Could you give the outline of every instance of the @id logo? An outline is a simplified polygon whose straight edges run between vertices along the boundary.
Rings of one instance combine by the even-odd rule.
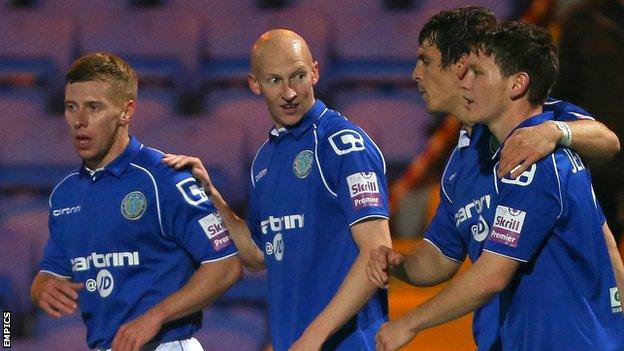
[[[273,242],[267,242],[265,245],[265,251],[267,255],[274,255],[274,256],[277,261],[281,261],[283,259],[284,251],[284,245],[283,238],[281,233],[277,233],[273,239]]]
[[[353,130],[345,129],[333,134],[329,138],[329,142],[336,154],[340,155],[344,155],[353,152],[365,150],[364,139],[357,131]]]
[[[133,191],[125,196],[122,201],[121,208],[122,215],[127,219],[132,220],[136,220],[140,218],[146,210],[147,204],[146,197],[142,192],[138,191]]]
[[[99,271],[95,279],[88,279],[85,283],[85,287],[87,291],[92,292],[98,291],[99,295],[104,298],[108,297],[112,292],[114,288],[114,280],[112,274],[108,270],[104,269]]]

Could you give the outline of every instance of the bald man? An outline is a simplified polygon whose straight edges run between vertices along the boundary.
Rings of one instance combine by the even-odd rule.
[[[247,268],[254,270],[267,269],[270,288],[269,304],[271,333],[275,350],[373,350],[375,344],[374,337],[381,324],[387,319],[387,295],[367,280],[365,269],[371,250],[381,245],[391,245],[388,223],[387,190],[384,160],[380,150],[362,129],[314,97],[314,87],[319,79],[318,63],[314,61],[305,41],[293,31],[278,29],[263,34],[253,46],[251,56],[251,72],[248,78],[250,89],[256,94],[263,96],[274,125],[267,139],[260,147],[252,164],[249,211],[246,223],[231,210],[211,182],[205,169],[198,159],[185,156],[168,155],[163,161],[176,168],[190,167],[194,175],[209,192],[239,250],[240,256]]]

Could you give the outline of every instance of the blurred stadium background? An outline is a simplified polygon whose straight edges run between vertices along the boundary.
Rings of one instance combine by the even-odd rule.
[[[29,299],[29,287],[47,237],[47,196],[54,185],[80,162],[69,141],[63,118],[64,73],[79,55],[93,51],[109,51],[127,60],[138,71],[140,83],[137,111],[130,132],[144,143],[166,151],[200,156],[229,201],[244,214],[247,188],[247,169],[256,150],[272,125],[263,101],[249,92],[246,83],[249,50],[254,40],[267,29],[282,27],[294,30],[306,39],[320,65],[321,77],[316,96],[366,129],[379,144],[389,164],[389,182],[399,179],[409,162],[426,149],[427,141],[443,120],[427,114],[410,76],[416,59],[417,35],[424,22],[439,10],[468,5],[483,5],[493,10],[499,19],[522,18],[534,1],[491,0],[232,0],[228,1],[144,0],[1,0],[0,9],[0,201],[0,308],[13,312],[13,348],[19,350],[85,350],[85,329],[78,315],[56,321],[36,310]],[[266,311],[266,282],[264,274],[249,274],[205,313],[204,326],[198,335],[206,350],[263,350],[270,341]],[[407,349],[430,350],[458,350],[475,349],[470,334],[470,316],[421,334]],[[391,318],[395,318],[441,289],[415,289],[393,281],[390,291]],[[397,239],[399,250],[408,251],[413,239]],[[559,9],[572,1],[559,1]],[[551,8],[557,1],[545,1]],[[457,140],[452,131],[448,139]]]

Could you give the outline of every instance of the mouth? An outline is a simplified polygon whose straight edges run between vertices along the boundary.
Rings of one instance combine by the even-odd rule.
[[[74,136],[74,142],[77,148],[82,149],[87,148],[90,144],[92,139],[91,138],[87,136],[82,134],[79,134]]]
[[[279,106],[287,113],[293,113],[299,105],[298,103],[286,103],[288,104],[283,104]]]

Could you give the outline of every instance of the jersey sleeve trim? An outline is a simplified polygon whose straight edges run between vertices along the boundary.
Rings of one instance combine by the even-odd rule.
[[[457,263],[463,263],[463,261],[455,259],[444,254],[444,252],[432,241],[429,239],[425,238],[422,240],[428,243],[438,250],[442,256],[449,260],[453,261]]]
[[[451,204],[453,204],[453,202],[447,193],[444,187],[444,178],[446,177],[446,173],[449,166],[454,155],[458,148],[456,147],[451,154],[448,160],[443,172],[441,181],[440,185],[443,193],[444,195]]]
[[[47,273],[56,277],[71,279],[71,276],[68,276],[64,275],[48,270],[46,270],[42,269],[38,271],[41,273]]]
[[[502,254],[495,251],[489,250],[491,249],[485,249],[484,247],[483,251],[486,251],[496,255],[511,259],[517,261],[521,262],[526,263],[529,261],[525,260],[511,256]]]
[[[355,220],[348,225],[350,227],[366,219],[375,218],[385,219],[389,219],[389,217],[384,215],[374,214],[372,215],[370,215],[359,218]]]
[[[74,172],[68,175],[59,182],[53,189],[49,197],[49,205],[51,209],[52,207],[52,198],[55,192],[59,186],[63,183],[69,178],[75,175],[76,175],[80,174],[78,172]]]
[[[339,196],[333,191],[331,189],[328,184],[326,180],[320,163],[318,157],[318,143],[317,128],[316,124],[313,124],[314,131],[313,129],[315,144],[315,159],[319,172],[320,175],[324,185],[330,194],[331,194],[335,197]]]
[[[213,262],[219,261],[233,256],[236,255],[238,255],[238,251],[236,251],[232,253],[225,256],[220,257],[215,259],[211,259],[202,261],[201,264]]]
[[[269,140],[268,137],[261,145],[256,152],[256,153],[252,161],[250,169],[250,177],[252,186],[255,188],[254,171],[254,165],[257,158],[260,152],[260,151]]]
[[[563,205],[562,200],[563,202],[563,197],[561,187],[557,165],[554,153],[553,154],[552,152],[551,157],[553,164],[553,166],[558,187],[559,195],[560,211],[557,217],[557,219],[559,219],[563,213]],[[568,152],[568,150],[564,149],[564,151]]]
[[[589,120],[595,121],[595,118],[591,116],[583,114],[576,112],[570,112],[570,114],[571,114],[578,118],[578,119]]]
[[[163,227],[161,212],[158,187],[154,177],[151,173],[151,172],[144,168],[133,163],[131,163],[131,165],[147,173],[147,174],[151,180],[155,190],[158,219],[161,232],[162,236],[166,236]]]

